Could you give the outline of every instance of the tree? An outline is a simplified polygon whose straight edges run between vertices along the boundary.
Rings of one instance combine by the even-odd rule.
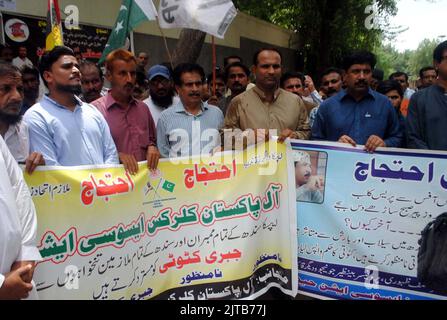
[[[378,63],[376,67],[383,70],[385,75],[386,80],[389,76],[389,75],[397,71],[408,72],[409,68],[409,60],[413,53],[412,51],[408,50],[402,53],[398,52],[390,43],[385,45],[381,44],[382,45],[377,46],[374,52],[376,54]]]
[[[402,53],[398,52],[391,44],[377,46],[374,52],[377,56],[378,63],[377,67],[384,70],[386,78],[392,73],[398,71],[405,72],[409,74],[410,79],[415,80],[419,79],[419,70],[424,67],[433,65],[433,51],[442,39],[424,39],[419,45],[416,50],[407,50]]]
[[[417,49],[413,52],[409,60],[409,66],[408,70],[415,80],[419,75],[419,70],[424,67],[433,65],[433,53],[435,49],[439,42],[435,39],[429,40],[431,39],[424,39],[419,45]]]
[[[396,0],[376,0],[377,6],[377,19],[381,17],[381,25],[374,29],[367,28],[366,23],[367,19],[371,17],[371,13],[365,9],[372,4],[373,0],[234,0],[235,5],[241,10],[265,20],[297,32],[299,36],[299,56],[303,58],[298,63],[298,69],[317,77],[326,67],[340,64],[343,56],[354,50],[360,49],[373,50],[380,42],[385,31],[389,25],[385,17],[396,14]]]
[[[204,42],[207,33],[198,30],[186,29],[182,29],[181,33],[172,57],[172,62],[174,67],[181,63],[189,62],[190,63],[195,63],[200,55]]]

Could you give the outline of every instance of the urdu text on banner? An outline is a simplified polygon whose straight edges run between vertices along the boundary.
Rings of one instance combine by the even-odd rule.
[[[366,153],[360,148],[353,148],[333,143],[293,141],[292,146],[296,160],[309,163],[314,181],[323,181],[314,197],[302,191],[302,187],[297,183],[297,203],[299,292],[314,296],[337,299],[383,300],[446,299],[447,295],[426,286],[418,277],[418,256],[421,233],[428,224],[447,210],[447,153],[443,152],[393,149],[384,149],[373,154]],[[296,170],[296,180],[299,180],[300,170],[299,166]]]
[[[44,260],[37,265],[34,278],[40,299],[173,299],[177,300],[206,299],[252,299],[266,292],[269,287],[276,286],[293,297],[297,291],[296,227],[294,187],[287,170],[293,170],[286,157],[291,148],[275,143],[275,149],[259,148],[236,154],[223,161],[218,156],[174,164],[166,160],[159,163],[159,171],[149,172],[143,162],[136,177],[126,174],[122,167],[81,167],[68,170],[43,170],[26,177],[37,210],[38,222],[38,247]],[[272,165],[277,169],[274,175],[260,175],[258,170]]]

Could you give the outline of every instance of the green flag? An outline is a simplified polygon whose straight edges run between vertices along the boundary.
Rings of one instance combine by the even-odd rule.
[[[156,20],[156,10],[152,0],[122,0],[122,2],[118,16],[114,27],[111,32],[108,42],[99,61],[100,64],[104,62],[108,54],[114,50],[124,47],[126,42],[126,39],[130,32],[136,28],[140,23],[145,21]]]
[[[170,182],[166,180],[165,179],[162,187],[162,189],[163,189],[167,191],[172,193],[174,191],[175,185],[175,184]]]

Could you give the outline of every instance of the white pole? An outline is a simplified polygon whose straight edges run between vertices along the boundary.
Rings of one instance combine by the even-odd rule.
[[[132,30],[130,33],[130,51],[134,54],[135,54],[134,39],[134,33]]]
[[[4,26],[3,16],[1,12],[0,13],[0,42],[3,46],[5,43]]]

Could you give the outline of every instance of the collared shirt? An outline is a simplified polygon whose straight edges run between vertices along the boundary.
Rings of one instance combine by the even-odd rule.
[[[24,58],[26,59],[19,58],[21,57],[17,57],[12,60],[12,64],[18,68],[20,70],[26,66],[26,67],[33,68],[34,66],[32,62],[26,57]]]
[[[443,150],[447,151],[447,140],[445,137],[445,132],[447,125],[447,93],[443,88],[438,85],[433,85],[425,89],[421,90],[414,94],[411,100],[406,121],[408,148],[436,150]]]
[[[221,109],[202,102],[201,111],[198,115],[193,115],[186,111],[181,101],[178,104],[162,112],[157,127],[157,144],[162,157],[171,157],[196,155],[206,153],[210,153],[215,147],[220,145],[219,129],[222,127],[224,118]]]
[[[255,87],[250,90],[243,93],[234,98],[229,105],[225,119],[224,129],[239,129],[243,131],[250,129],[274,129],[278,130],[278,136],[285,129],[289,129],[295,132],[296,138],[305,140],[310,138],[310,130],[307,113],[303,100],[298,96],[279,88],[274,95],[274,99],[272,103],[266,101],[264,92],[257,87]]]
[[[149,109],[155,124],[157,126],[158,121],[162,112],[166,110],[168,108],[177,105],[180,101],[180,100],[177,96],[173,96],[173,102],[169,107],[165,108],[155,105],[151,97],[148,98],[143,101],[148,107]]]
[[[10,125],[4,137],[5,142],[9,149],[11,153],[17,162],[25,162],[30,153],[29,140],[28,128],[25,123],[22,121],[14,125]]]
[[[113,139],[119,152],[133,155],[137,161],[145,161],[147,158],[147,150],[149,146],[156,146],[156,132],[155,125],[147,105],[141,101],[131,100],[127,109],[123,109],[119,104],[112,96],[110,92],[105,96],[91,103],[102,113],[110,128]]]
[[[343,90],[336,95],[326,100],[319,108],[312,129],[312,139],[316,140],[337,141],[343,136],[346,135],[353,139],[357,144],[362,145],[366,144],[370,136],[375,135],[383,139],[387,147],[400,147],[403,140],[403,128],[400,128],[398,116],[387,97],[369,89],[367,95],[361,100],[357,102],[354,98],[349,95],[346,90]]]
[[[17,163],[10,153],[3,139],[0,136],[0,287],[2,286],[5,278],[4,275],[9,272],[12,264],[17,261],[37,261],[41,260],[41,256],[36,246],[37,222],[35,208],[28,188],[24,180],[22,172]]]
[[[410,100],[413,95],[414,93],[415,95],[416,91],[410,88],[407,88],[404,93],[404,99],[406,99]]]
[[[99,111],[94,107],[81,101],[80,99],[76,97],[77,105],[73,112],[51,99],[49,96],[45,95],[43,99],[26,112],[24,120],[29,129],[30,143],[30,150],[41,153],[43,156],[47,165],[71,166],[105,164],[119,164],[118,155],[107,123]]]
[[[309,116],[309,123],[311,127],[312,127],[315,121],[315,119],[317,115],[319,108],[319,106],[318,106],[314,108],[310,111]]]

